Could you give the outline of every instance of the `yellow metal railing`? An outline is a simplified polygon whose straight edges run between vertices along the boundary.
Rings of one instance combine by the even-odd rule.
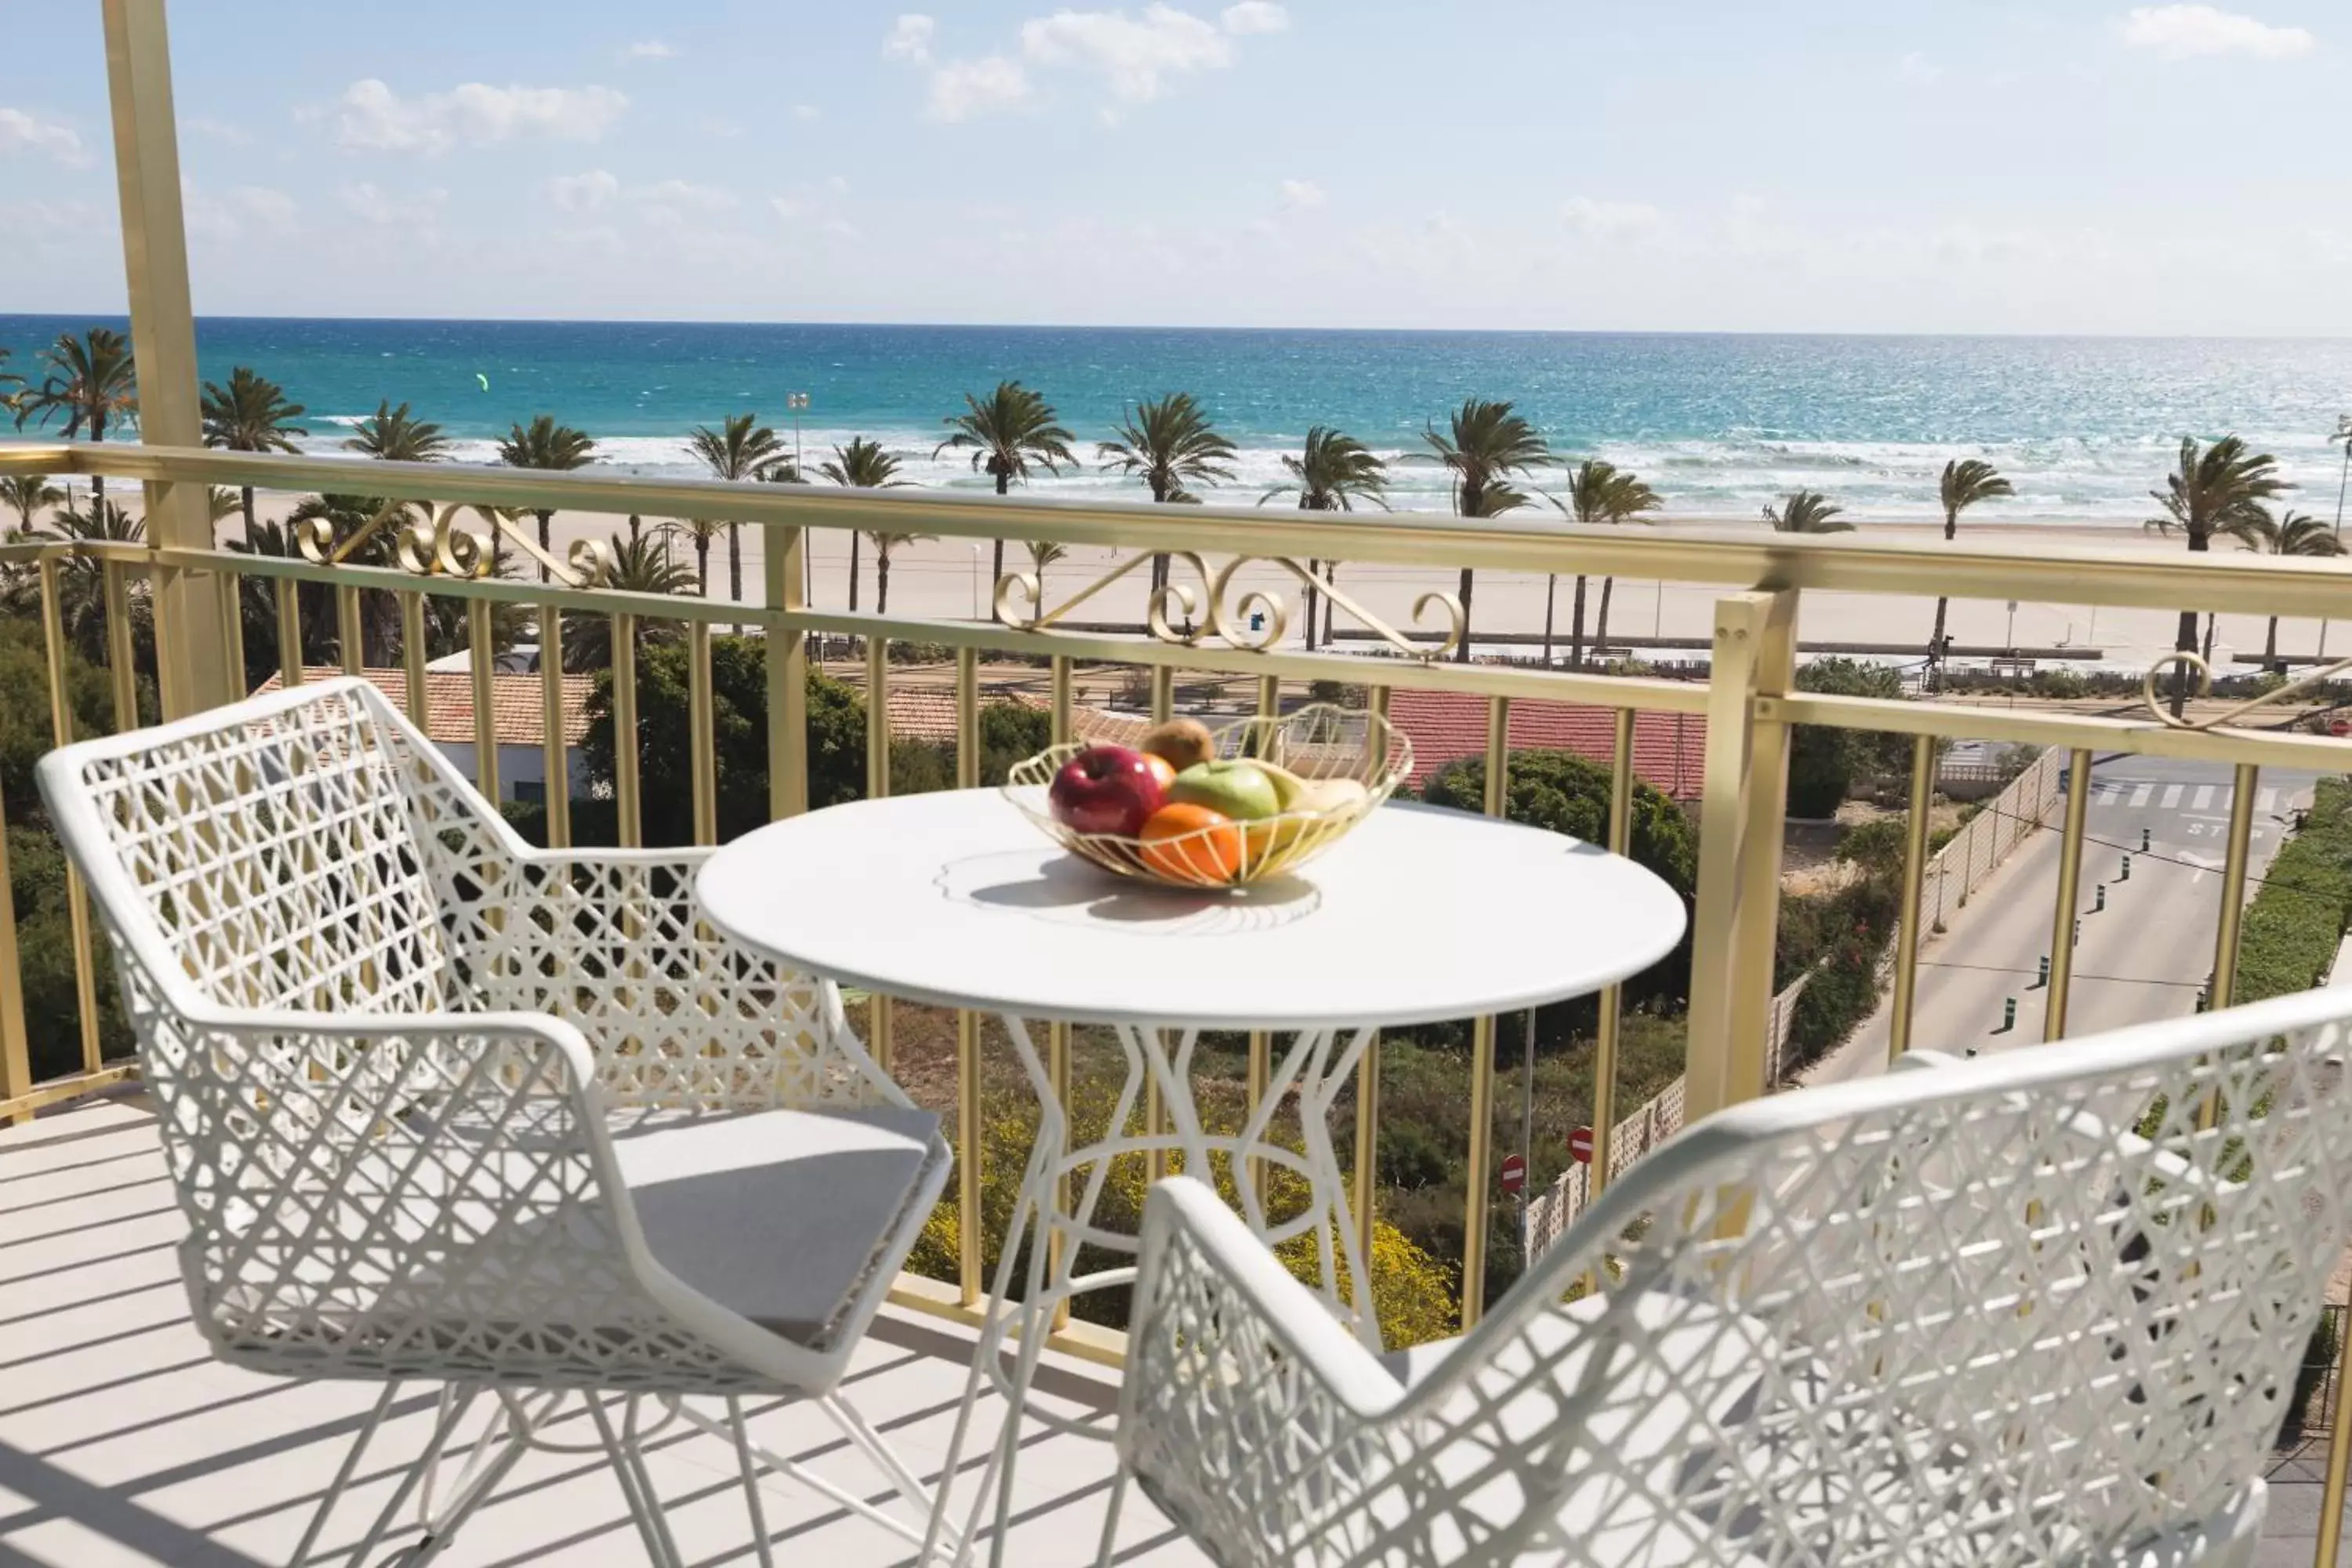
[[[369,463],[368,491],[422,505],[395,567],[308,559],[186,546],[16,542],[0,547],[0,566],[36,584],[57,738],[70,738],[58,583],[69,563],[102,574],[109,682],[116,723],[136,720],[130,607],[152,605],[158,646],[197,660],[162,689],[167,712],[245,683],[240,605],[247,578],[267,582],[281,679],[302,679],[307,584],[327,588],[341,664],[354,669],[366,610],[395,605],[411,709],[425,718],[425,626],[436,600],[455,603],[475,651],[490,652],[501,607],[529,606],[541,641],[551,840],[568,838],[560,658],[566,625],[600,616],[610,637],[617,834],[626,843],[642,835],[635,637],[646,622],[686,623],[693,837],[719,837],[710,635],[716,624],[747,624],[760,637],[766,668],[771,815],[805,810],[810,784],[805,687],[813,636],[862,640],[868,720],[865,778],[870,794],[888,793],[890,646],[913,641],[953,649],[957,783],[980,781],[980,661],[986,653],[1034,658],[1049,671],[1054,733],[1070,733],[1075,670],[1098,663],[1147,669],[1154,716],[1172,710],[1175,673],[1254,681],[1260,708],[1278,706],[1286,684],[1334,679],[1363,687],[1381,709],[1398,689],[1473,694],[1487,705],[1486,810],[1499,815],[1508,795],[1510,707],[1536,700],[1595,705],[1614,715],[1609,842],[1627,848],[1637,712],[1698,714],[1707,721],[1688,1036],[1690,1116],[1765,1093],[1763,1043],[1771,985],[1788,748],[1798,723],[1914,736],[1895,954],[1893,1040],[1909,1040],[1916,994],[1920,899],[1937,741],[1964,737],[2063,748],[2076,770],[2062,828],[2047,1035],[2063,1033],[2091,759],[2117,752],[2230,763],[2237,784],[2215,909],[2215,1005],[2227,1003],[2248,865],[2253,790],[2262,767],[2352,768],[2352,743],[2326,735],[2023,708],[1818,695],[1793,690],[1796,614],[1806,588],[2314,615],[2340,605],[2352,568],[2211,557],[2159,562],[2135,555],[1684,532],[1631,540],[1623,531],[1402,517],[1376,522],[1213,508],[1167,509]],[[1435,642],[1374,622],[1378,651],[1344,654],[1270,644],[1238,625],[1236,564],[1267,561],[1295,574],[1308,560],[1675,578],[1720,585],[1707,684],[1430,658]],[[823,527],[1106,545],[1134,573],[1158,550],[1183,556],[1207,590],[1181,632],[1165,598],[1131,632],[1063,629],[1003,584],[997,601],[1016,621],[944,620],[815,609],[800,594],[806,529]],[[726,517],[766,530],[768,604],[653,595],[598,586],[593,571],[546,583],[473,574],[488,541],[455,541],[452,530],[499,530],[499,511],[547,507],[566,512]],[[357,487],[352,461],[132,446],[0,446],[0,471],[141,479],[151,504],[215,483],[286,491]],[[0,1119],[122,1078],[126,1064],[100,1061],[88,921],[76,887],[81,1068],[52,1082],[30,1082],[12,922],[0,910]],[[981,1029],[969,1016],[957,1019],[959,1278],[951,1290],[913,1289],[908,1299],[937,1310],[969,1313],[981,1296]],[[1470,1128],[1461,1310],[1465,1326],[1481,1311],[1492,1171],[1494,1020],[1475,1021],[1466,1101]],[[1369,1258],[1380,1102],[1376,1048],[1359,1080],[1355,1187]],[[1614,987],[1601,999],[1595,1101],[1601,1127],[1613,1102],[1622,1001]],[[477,753],[487,787],[496,773],[488,658],[473,658]],[[875,997],[866,1022],[882,1060],[894,1051],[891,999]],[[1107,1355],[1101,1334],[1072,1325],[1072,1348]],[[1055,1037],[1055,1077],[1067,1082],[1068,1040]]]

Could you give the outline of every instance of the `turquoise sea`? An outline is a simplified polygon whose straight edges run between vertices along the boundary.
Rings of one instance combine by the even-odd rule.
[[[835,441],[869,435],[908,455],[908,476],[926,483],[984,485],[952,456],[932,458],[942,418],[1001,376],[1024,380],[1052,398],[1088,460],[1087,471],[1045,484],[1068,494],[1132,489],[1090,461],[1125,402],[1175,390],[1192,390],[1242,449],[1237,479],[1213,498],[1250,500],[1279,479],[1278,456],[1315,423],[1336,425],[1390,454],[1417,450],[1423,426],[1469,395],[1514,399],[1564,453],[1604,456],[1649,478],[1675,514],[1752,517],[1764,502],[1800,485],[1826,490],[1857,517],[1931,517],[1937,472],[1950,456],[1984,456],[2013,477],[2019,497],[1974,515],[2139,522],[2182,435],[2241,434],[2280,458],[2306,510],[2334,517],[2342,450],[2326,440],[2352,403],[2352,342],[1381,331],[258,319],[209,319],[198,323],[204,374],[250,363],[308,407],[309,444],[327,451],[381,398],[410,402],[460,439],[460,455],[481,460],[510,422],[549,412],[595,435],[607,461],[634,472],[691,472],[682,437],[690,426],[750,408],[790,435],[787,394],[810,394],[798,435],[812,466]],[[22,372],[37,347],[93,319],[0,315],[0,341]],[[1444,508],[1443,477],[1427,465],[1399,469],[1399,506]]]

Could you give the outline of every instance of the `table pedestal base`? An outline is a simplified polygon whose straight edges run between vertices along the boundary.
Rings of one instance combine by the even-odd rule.
[[[946,1534],[951,1488],[976,1405],[991,1383],[1007,1398],[1006,1416],[970,1508],[955,1568],[968,1561],[980,1521],[994,1492],[991,1568],[1001,1568],[1017,1454],[1024,1424],[1033,1420],[1057,1431],[1100,1440],[1103,1431],[1028,1405],[1038,1359],[1061,1306],[1076,1295],[1132,1284],[1134,1265],[1075,1273],[1081,1246],[1134,1255],[1138,1238],[1096,1228],[1092,1217],[1116,1158],[1180,1158],[1183,1172],[1211,1179],[1238,1197],[1237,1206],[1251,1229],[1272,1245],[1310,1233],[1316,1235],[1323,1292],[1335,1313],[1377,1351],[1380,1342],[1366,1259],[1358,1257],[1350,1184],[1330,1143],[1328,1114],[1375,1031],[1314,1030],[1295,1035],[1237,1135],[1205,1131],[1191,1089],[1191,1067],[1199,1030],[1118,1026],[1127,1071],[1104,1140],[1066,1151],[1067,1112],[1022,1019],[1003,1020],[1038,1098],[1041,1114],[1032,1153],[1005,1236],[968,1384],[940,1477],[926,1560]],[[1307,1203],[1278,1223],[1268,1219],[1259,1173],[1277,1167],[1293,1170],[1308,1184]],[[1276,1113],[1295,1090],[1304,1153],[1269,1139]],[[1169,1127],[1128,1136],[1149,1087],[1155,1089]],[[1002,1354],[1008,1335],[1019,1341],[1014,1364],[1008,1372]],[[1112,1498],[1105,1540],[1117,1522],[1123,1475]],[[1015,1264],[1024,1262],[1016,1299]]]

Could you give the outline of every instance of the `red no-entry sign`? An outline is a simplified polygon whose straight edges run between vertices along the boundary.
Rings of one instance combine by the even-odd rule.
[[[1571,1131],[1569,1140],[1569,1152],[1573,1160],[1580,1163],[1590,1163],[1592,1158],[1593,1147],[1593,1130],[1588,1126],[1580,1126]]]
[[[1500,1165],[1500,1182],[1504,1192],[1508,1194],[1517,1194],[1525,1185],[1527,1171],[1526,1162],[1522,1156],[1515,1153],[1505,1156]]]

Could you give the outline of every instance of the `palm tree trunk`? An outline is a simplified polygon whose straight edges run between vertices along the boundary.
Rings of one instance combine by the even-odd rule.
[[[630,543],[635,546],[640,542],[641,526],[641,515],[633,513],[628,516],[628,529]]]
[[[1551,668],[1553,651],[1557,575],[1548,574],[1541,660],[1545,669]]]
[[[1473,570],[1465,567],[1461,570],[1457,595],[1462,610],[1462,638],[1455,651],[1455,662],[1467,663],[1470,658],[1470,635],[1473,592]]]
[[[1305,589],[1305,647],[1307,651],[1314,651],[1316,645],[1315,635],[1318,599],[1318,590],[1311,584]],[[1313,577],[1320,568],[1320,563],[1311,557],[1307,563],[1309,576]]]
[[[1587,577],[1580,573],[1576,579],[1572,598],[1571,621],[1571,647],[1570,668],[1581,669],[1584,663],[1584,636]]]
[[[2202,642],[2201,655],[2210,666],[2212,655],[2216,626],[2218,616],[2214,612],[2207,615]]]
[[[995,586],[1004,576],[1004,541],[1001,537],[993,542],[992,566],[990,587],[991,619],[1001,621],[1002,616],[995,601]],[[1007,494],[1008,480],[1006,476],[999,475],[998,494]]]
[[[743,596],[740,545],[740,522],[729,522],[730,598],[733,603],[740,604]]]
[[[105,477],[101,472],[91,475],[92,517],[94,521],[103,518],[105,489]],[[90,424],[92,443],[103,443],[106,420],[104,411],[94,410]]]
[[[256,538],[255,488],[249,485],[242,488],[241,494],[242,510],[245,527],[245,541],[248,550],[254,549]],[[102,510],[100,516],[93,520],[102,524]]]
[[[1327,595],[1324,605],[1322,645],[1328,647],[1334,642],[1336,602]],[[1338,563],[1335,559],[1327,564],[1327,581],[1336,588]]]
[[[1607,629],[1613,588],[1613,575],[1604,578],[1599,603],[1593,644],[1595,658],[1606,659],[1608,651]]]
[[[551,554],[551,511],[541,510],[536,513],[537,518],[540,547],[542,554]],[[550,581],[549,569],[543,560],[539,565],[539,578],[543,583]]]
[[[2266,671],[2273,671],[2281,668],[2277,662],[2276,646],[2279,617],[2274,616],[2269,618],[2263,668]]]
[[[709,537],[706,534],[698,536],[695,541],[698,585],[698,593],[707,599],[709,595],[709,561],[710,543]]]
[[[848,572],[847,608],[852,614],[857,610],[860,567],[859,555],[860,534],[852,529]],[[881,607],[877,601],[877,615]],[[877,574],[882,569],[877,565]]]
[[[1948,597],[1938,597],[1934,624],[1927,647],[1928,670],[1931,678],[1939,677],[1944,656],[1945,631],[1948,601]],[[1930,679],[1931,689],[1940,689],[1940,679]]]
[[[876,611],[877,616],[887,614],[887,598],[890,567],[889,553],[877,545],[877,588]]]

